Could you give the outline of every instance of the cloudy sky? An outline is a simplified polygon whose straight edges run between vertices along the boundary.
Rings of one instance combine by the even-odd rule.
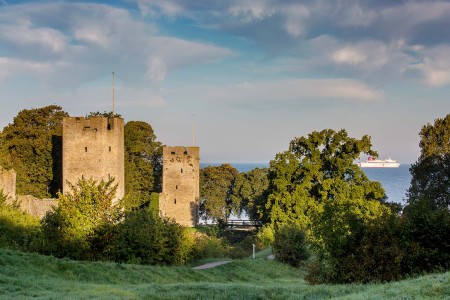
[[[152,125],[160,141],[168,145],[191,145],[193,123],[195,128],[195,143],[201,147],[202,162],[268,162],[279,152],[287,149],[290,139],[324,128],[345,129],[356,138],[368,133],[381,158],[391,157],[405,163],[414,162],[419,155],[418,133],[423,125],[450,112],[450,2],[425,0],[312,0],[308,1],[244,0],[190,0],[56,1],[22,1],[0,0],[0,128],[11,122],[20,109],[58,104],[72,116],[83,116],[92,111],[111,111],[111,71],[115,72],[115,89],[116,111],[127,120],[143,120]]]

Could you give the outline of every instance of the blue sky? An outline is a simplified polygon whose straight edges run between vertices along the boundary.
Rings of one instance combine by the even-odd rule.
[[[418,133],[423,125],[450,112],[450,1],[391,0],[283,1],[268,0],[254,1],[246,0],[212,1],[177,0],[69,1],[22,1],[0,0],[0,128],[8,124],[21,109],[57,104],[73,116],[83,116],[92,111],[109,111],[111,107],[111,72],[115,71],[115,90],[116,110],[127,120],[143,120],[152,125],[160,141],[168,145],[192,145],[192,123],[195,123],[195,143],[201,147],[202,162],[268,162],[279,152],[287,149],[290,140],[324,128],[345,129],[354,137],[370,134],[374,147],[382,158],[389,156],[404,163],[414,162],[419,154]]]

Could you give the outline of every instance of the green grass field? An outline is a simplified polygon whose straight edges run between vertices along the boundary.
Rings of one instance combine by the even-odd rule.
[[[442,274],[435,274],[393,283],[365,285],[308,285],[303,279],[304,271],[292,268],[274,261],[265,260],[266,253],[260,253],[256,259],[241,259],[212,269],[200,270],[192,270],[189,266],[179,267],[147,266],[94,262],[80,262],[0,249],[0,299],[131,299],[325,299],[329,298],[338,299],[450,299],[450,272]]]

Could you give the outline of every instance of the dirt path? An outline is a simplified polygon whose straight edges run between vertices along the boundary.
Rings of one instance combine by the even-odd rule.
[[[206,264],[194,267],[192,268],[198,270],[204,269],[207,269],[215,267],[226,264],[232,262],[230,261],[220,261],[216,262],[208,263]]]

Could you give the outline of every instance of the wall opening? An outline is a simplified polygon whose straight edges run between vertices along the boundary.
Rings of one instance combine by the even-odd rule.
[[[111,146],[109,146],[109,152],[111,152]]]
[[[174,204],[178,203],[177,202],[176,197],[174,200]]]
[[[88,152],[87,147],[85,147],[85,152]]]
[[[181,173],[183,173],[183,169],[181,169]]]
[[[176,189],[178,189],[178,185],[176,185]]]

